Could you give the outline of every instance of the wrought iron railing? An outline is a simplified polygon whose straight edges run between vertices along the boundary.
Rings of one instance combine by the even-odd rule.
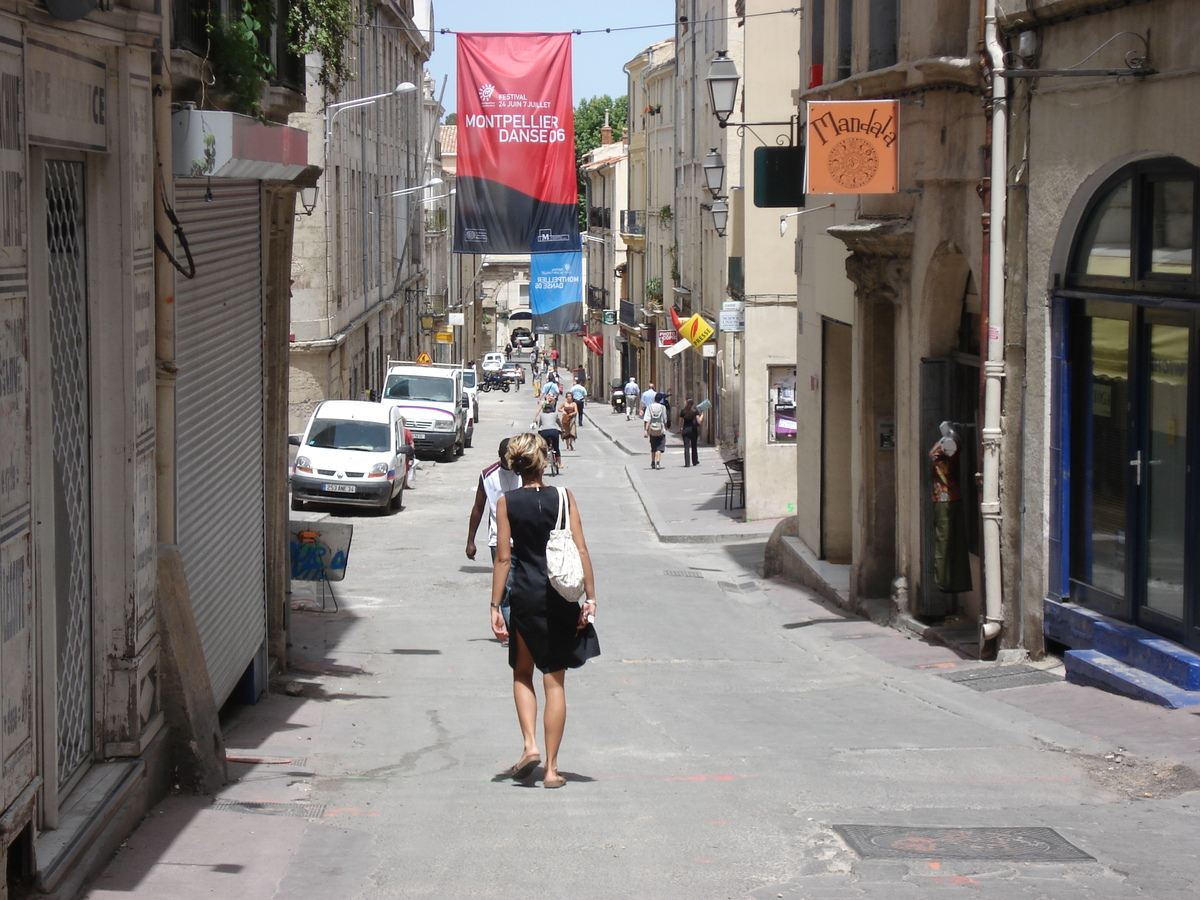
[[[621,210],[620,223],[620,230],[622,234],[633,235],[645,235],[645,222],[646,218],[645,211],[641,210],[627,210]]]
[[[589,310],[595,310],[600,311],[606,309],[609,292],[607,289],[593,286],[589,286],[588,290],[587,305]]]
[[[632,328],[636,326],[635,312],[636,308],[633,302],[623,299],[620,301],[619,314],[619,323]]]

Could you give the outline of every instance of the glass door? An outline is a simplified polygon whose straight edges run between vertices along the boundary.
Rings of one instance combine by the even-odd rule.
[[[1075,326],[1074,359],[1071,535],[1071,591],[1077,602],[1193,646],[1200,646],[1197,567],[1187,552],[1197,536],[1197,486],[1192,472],[1189,413],[1197,404],[1191,360],[1196,343],[1196,313],[1103,302],[1087,302]]]
[[[1188,420],[1192,338],[1191,315],[1146,309],[1142,329],[1142,377],[1139,440],[1130,463],[1134,471],[1141,523],[1138,532],[1138,599],[1141,605],[1139,620],[1146,627],[1182,639],[1188,616],[1188,586],[1190,565],[1186,554],[1188,527],[1189,461]]]

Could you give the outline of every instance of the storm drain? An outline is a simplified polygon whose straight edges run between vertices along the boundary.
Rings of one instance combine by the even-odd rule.
[[[666,576],[673,577],[702,578],[705,577],[699,572],[691,570],[666,570],[662,573]]]
[[[223,800],[216,800],[211,808],[217,811],[225,811],[263,815],[295,817],[309,819],[315,819],[324,817],[326,808],[325,804],[303,804],[276,802],[262,802]]]
[[[833,825],[834,829],[860,858],[1016,861],[1041,862],[1069,862],[1092,861],[1093,857],[1071,844],[1052,829],[1043,827],[985,827],[963,828],[870,825]]]
[[[984,692],[1062,681],[1060,676],[1026,665],[1013,665],[1001,667],[989,667],[952,672],[941,675],[945,679]]]

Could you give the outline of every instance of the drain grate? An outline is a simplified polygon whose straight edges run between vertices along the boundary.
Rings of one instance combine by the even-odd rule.
[[[700,578],[705,577],[699,572],[691,570],[666,570],[662,573],[666,576],[675,577]]]
[[[284,816],[311,819],[324,818],[326,808],[325,804],[303,804],[276,802],[262,802],[223,800],[216,800],[211,808],[217,811],[225,811],[276,816]]]
[[[952,672],[941,675],[944,679],[967,686],[975,690],[986,692],[1063,681],[1060,676],[1026,665],[1013,665],[1011,666],[978,668]]]
[[[833,825],[834,829],[860,858],[987,860],[1054,862],[1093,861],[1093,857],[1071,844],[1052,829],[1043,827],[982,827],[960,828],[871,825]]]

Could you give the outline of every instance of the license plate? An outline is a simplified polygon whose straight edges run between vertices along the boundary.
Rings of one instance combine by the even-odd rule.
[[[328,492],[347,493],[356,493],[356,486],[348,484],[327,483],[323,485],[323,490]]]
[[[426,437],[426,433],[414,432],[411,437],[415,440],[424,440]]]

